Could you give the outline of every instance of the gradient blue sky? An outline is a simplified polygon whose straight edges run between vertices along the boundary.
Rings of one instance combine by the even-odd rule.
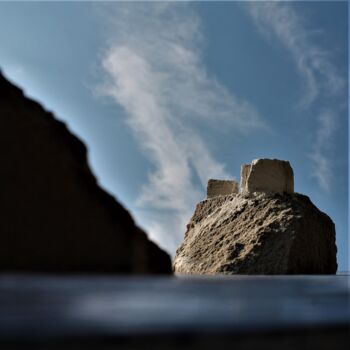
[[[239,179],[240,165],[256,158],[276,158],[289,160],[294,168],[296,191],[308,195],[317,206],[331,216],[336,225],[339,271],[348,270],[348,11],[347,2],[209,2],[174,3],[32,2],[0,2],[0,66],[4,74],[64,121],[88,146],[90,163],[100,183],[131,211],[136,221],[163,247],[173,254],[185,231],[185,226],[197,202],[205,197],[205,188],[208,177]]]

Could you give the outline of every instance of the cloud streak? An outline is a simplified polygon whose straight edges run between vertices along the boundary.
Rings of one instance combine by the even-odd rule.
[[[199,132],[198,125],[212,129],[228,128],[242,132],[246,132],[263,127],[263,123],[256,110],[248,102],[239,100],[213,77],[211,77],[202,61],[202,50],[203,40],[200,20],[189,3],[119,3],[105,7],[104,17],[110,20],[110,38],[102,59],[102,66],[107,75],[106,81],[103,87],[103,92],[111,97],[125,109],[128,124],[135,135],[145,155],[155,168],[149,175],[148,181],[143,187],[137,204],[154,210],[153,219],[149,221],[146,227],[152,238],[172,253],[182,238],[185,229],[185,225],[193,211],[194,205],[201,197],[197,177],[204,187],[209,178],[231,178],[221,163],[216,161],[204,138]]]
[[[341,77],[332,62],[330,53],[318,46],[313,41],[314,31],[307,30],[306,22],[295,9],[294,4],[282,2],[251,2],[244,5],[244,7],[248,12],[263,35],[269,39],[276,38],[289,52],[298,70],[304,81],[305,86],[303,96],[300,102],[301,109],[307,109],[316,102],[321,106],[320,114],[317,118],[317,126],[311,151],[310,158],[312,162],[312,176],[316,177],[321,188],[328,192],[331,186],[332,170],[332,163],[327,154],[328,149],[334,135],[337,115],[335,111],[328,110],[324,111],[325,106],[321,104],[324,98],[337,98],[341,97],[347,82]]]
[[[332,141],[333,135],[336,129],[334,113],[328,110],[324,110],[319,114],[318,119],[318,124],[319,124],[310,156],[310,158],[312,161],[313,171],[313,175],[317,180],[320,185],[326,192],[330,192],[331,188],[332,173],[331,168],[331,164],[330,160],[326,155],[330,147]]]

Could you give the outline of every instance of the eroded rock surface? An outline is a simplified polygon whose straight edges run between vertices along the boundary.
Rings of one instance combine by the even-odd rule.
[[[0,74],[0,152],[1,157],[0,190],[0,210],[1,214],[0,227],[0,271],[80,272],[145,273],[171,273],[170,257],[146,237],[145,233],[135,225],[129,213],[111,196],[99,187],[88,166],[85,146],[80,140],[69,132],[64,123],[57,121],[54,116],[46,111],[37,103],[25,97],[19,89],[10,83]]]
[[[335,225],[329,217],[315,207],[308,197],[300,194],[256,193],[241,193],[236,195],[221,196],[207,199],[199,203],[189,224],[182,244],[177,251],[173,266],[176,273],[196,274],[333,274],[337,271],[335,236]]]

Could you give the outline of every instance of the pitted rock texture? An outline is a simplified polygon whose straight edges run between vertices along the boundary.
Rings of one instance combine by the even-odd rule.
[[[0,185],[0,210],[1,214],[0,227],[0,271],[57,272],[142,273],[171,273],[171,264],[170,257],[152,242],[148,240],[144,232],[136,226],[130,215],[114,198],[99,187],[88,166],[86,149],[83,143],[68,130],[64,123],[57,121],[53,115],[45,110],[37,103],[25,97],[20,89],[9,83],[0,73],[0,156],[1,160]]]
[[[182,245],[178,248],[173,264],[174,272],[182,274],[333,274],[337,271],[335,236],[335,225],[329,217],[315,207],[308,197],[300,194],[257,193],[247,194],[222,196],[204,200],[197,205],[195,212],[187,228]]]

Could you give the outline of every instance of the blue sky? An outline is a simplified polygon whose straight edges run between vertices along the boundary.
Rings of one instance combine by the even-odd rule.
[[[59,2],[0,2],[0,66],[4,74],[64,121],[88,146],[90,163],[100,183],[131,211],[136,221],[164,248],[173,254],[182,239],[186,225],[197,202],[205,197],[205,188],[208,178],[239,178],[240,165],[256,158],[276,158],[289,160],[294,168],[296,191],[308,195],[319,208],[331,216],[336,225],[339,270],[348,270],[348,47],[348,2],[325,2],[199,2],[183,3]]]

